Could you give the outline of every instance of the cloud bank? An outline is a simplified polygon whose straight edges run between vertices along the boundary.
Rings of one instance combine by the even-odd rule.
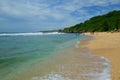
[[[100,15],[108,12],[114,10],[120,10],[120,0],[87,0],[89,1],[81,0],[1,0],[0,3],[0,30],[3,29],[3,30],[22,31],[23,29],[26,31],[37,31],[38,29],[41,30],[54,29],[58,29],[73,25],[75,24],[83,21],[90,18],[91,17],[96,15]]]

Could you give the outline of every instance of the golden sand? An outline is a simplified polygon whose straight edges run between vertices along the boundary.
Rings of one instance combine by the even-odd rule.
[[[84,33],[87,35],[93,36],[93,40],[91,40],[91,42],[87,45],[85,46],[87,47],[96,55],[103,56],[109,59],[112,66],[111,74],[112,76],[112,80],[120,80],[120,33],[108,33],[102,32],[100,33],[96,33],[92,34],[88,33]]]

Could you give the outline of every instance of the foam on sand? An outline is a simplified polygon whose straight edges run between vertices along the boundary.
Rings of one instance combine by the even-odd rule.
[[[31,80],[71,80],[71,79],[63,77],[62,75],[55,73],[50,73],[49,75],[42,77],[35,77]]]
[[[93,56],[89,57],[85,56],[87,57],[83,57],[89,61],[85,61],[84,63],[81,62],[80,64],[63,64],[58,66],[59,69],[60,67],[60,71],[58,72],[54,72],[50,73],[45,76],[41,77],[35,77],[31,79],[34,80],[112,80],[111,77],[110,73],[109,75],[111,69],[111,65],[109,64],[109,60],[101,56],[97,57],[99,56]],[[82,61],[82,59],[80,60]]]

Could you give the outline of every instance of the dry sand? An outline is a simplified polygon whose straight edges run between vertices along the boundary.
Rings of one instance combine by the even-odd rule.
[[[93,36],[93,41],[92,39],[90,43],[86,45],[92,52],[93,53],[95,54],[93,55],[103,56],[109,59],[112,66],[111,74],[112,76],[112,80],[120,80],[120,33],[112,33],[100,32],[102,33],[98,32],[100,33],[89,34],[91,33],[84,33],[87,35]]]

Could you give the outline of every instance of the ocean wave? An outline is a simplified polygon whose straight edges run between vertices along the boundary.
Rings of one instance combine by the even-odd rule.
[[[71,79],[63,77],[62,75],[55,73],[50,73],[49,75],[42,77],[35,77],[31,79],[33,80],[71,80]]]
[[[111,67],[110,63],[109,65],[109,60],[107,58],[100,56],[93,56],[88,58],[90,59],[88,60],[91,60],[84,63],[76,64],[77,63],[73,64],[63,64],[56,67],[60,69],[60,71],[58,72],[52,72],[42,77],[33,77],[32,80],[112,80],[111,77],[110,73]]]
[[[45,33],[41,32],[37,32],[35,33],[4,33],[0,34],[0,36],[31,36],[44,35],[54,35],[59,34],[63,34],[65,33],[55,32]]]
[[[104,74],[104,72],[100,74],[98,73],[90,73],[86,74],[88,73],[84,74],[79,75],[81,76],[76,76],[76,78],[72,79],[68,77],[66,77],[60,74],[56,73],[51,73],[45,76],[41,77],[33,77],[32,80],[112,80],[109,74],[106,74],[106,71]]]

